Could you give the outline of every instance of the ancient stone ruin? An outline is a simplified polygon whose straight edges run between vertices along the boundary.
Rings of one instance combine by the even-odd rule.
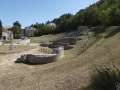
[[[64,54],[64,50],[63,47],[58,47],[60,48],[54,48],[52,53],[50,54],[27,54],[23,55],[14,62],[18,63],[22,63],[29,64],[34,64],[32,65],[37,64],[45,64],[53,62],[59,59],[63,58]]]
[[[77,41],[77,38],[75,37],[65,37],[63,38],[55,41],[47,47],[52,48],[56,48],[62,46],[64,47],[64,50],[68,50],[73,48],[73,45],[75,45]]]

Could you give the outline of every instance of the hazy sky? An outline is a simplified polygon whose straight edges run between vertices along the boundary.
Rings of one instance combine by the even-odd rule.
[[[13,22],[17,20],[21,22],[20,23],[24,26],[31,25],[32,23],[39,22],[45,22],[45,21],[54,19],[55,17],[59,17],[61,15],[65,13],[72,13],[74,14],[81,9],[82,9],[99,0],[0,0],[0,18],[2,21],[4,25],[12,25]]]

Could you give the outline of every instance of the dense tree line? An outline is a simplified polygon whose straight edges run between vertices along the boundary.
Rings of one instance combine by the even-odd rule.
[[[2,21],[0,19],[0,38],[2,34],[3,25],[2,27]]]
[[[45,25],[45,23],[39,23],[33,24],[30,26],[36,28],[35,36],[39,36],[48,34],[52,34],[56,33],[56,26],[48,23],[48,21]]]
[[[90,6],[85,9],[81,10],[75,15],[69,19],[65,19],[67,20],[61,23],[66,23],[63,25],[68,25],[65,27],[63,26],[65,30],[73,30],[78,28],[78,26],[104,26],[117,25],[115,26],[120,25],[120,0],[101,0],[96,3]],[[62,28],[61,30],[63,30]]]
[[[46,23],[40,23],[32,24],[31,26],[37,29],[36,33],[34,34],[37,36],[43,35],[46,34],[57,34],[55,33],[65,32],[68,25],[67,24],[67,20],[71,18],[73,15],[69,13],[68,13],[66,14],[65,14],[59,17],[60,18],[55,18],[55,19],[51,21],[47,21]],[[61,30],[62,28],[62,31]]]
[[[75,30],[80,26],[91,26],[89,27],[96,26],[119,26],[120,24],[120,0],[99,0],[99,1],[92,5],[86,8],[81,10],[74,15],[73,15],[69,13],[63,15],[58,18],[56,18],[53,20],[48,22],[51,23],[55,23],[56,25],[56,27],[53,32],[65,32]],[[46,34],[44,33],[48,34],[50,29],[45,25],[41,24],[35,24],[34,27],[38,29],[39,29],[40,32]],[[48,30],[48,31],[46,30],[47,28]]]

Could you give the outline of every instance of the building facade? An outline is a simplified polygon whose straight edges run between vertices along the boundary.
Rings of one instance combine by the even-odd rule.
[[[2,35],[1,40],[5,41],[9,41],[13,39],[13,32],[9,30],[4,29],[2,32]]]
[[[31,37],[35,35],[36,29],[32,27],[26,27],[26,28],[22,30],[23,35],[27,37]]]

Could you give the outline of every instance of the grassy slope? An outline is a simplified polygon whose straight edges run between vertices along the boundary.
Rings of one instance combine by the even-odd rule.
[[[84,87],[87,83],[89,80],[89,72],[94,65],[109,64],[113,63],[118,65],[119,67],[120,61],[119,62],[120,54],[119,56],[120,50],[120,33],[119,33],[114,36],[107,39],[103,39],[98,42],[91,47],[85,52],[81,55],[79,55],[75,58],[73,58],[70,60],[64,60],[49,64],[44,65],[32,66],[21,64],[14,64],[6,66],[0,66],[0,74],[1,72],[0,79],[0,86],[1,90],[78,90],[78,88]],[[80,50],[79,46],[79,42],[76,47],[79,47],[77,48],[78,52]],[[71,51],[73,54],[74,50],[73,49],[73,52]],[[80,90],[82,90],[81,88]]]
[[[56,39],[61,37],[65,35],[63,34],[58,34],[54,35],[46,35],[39,37],[32,37],[30,38],[32,43],[41,43],[42,42],[49,43],[49,41],[53,41],[56,40]]]

